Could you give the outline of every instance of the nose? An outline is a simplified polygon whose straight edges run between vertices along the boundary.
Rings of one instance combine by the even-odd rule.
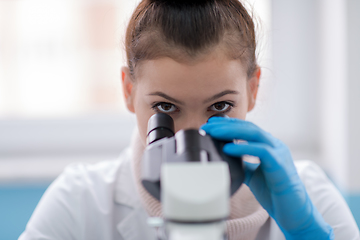
[[[206,117],[198,116],[189,116],[179,121],[175,121],[175,130],[176,132],[182,129],[199,129],[202,125],[206,123],[208,119]]]

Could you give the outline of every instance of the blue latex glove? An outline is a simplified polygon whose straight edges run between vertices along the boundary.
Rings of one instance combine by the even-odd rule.
[[[304,186],[297,172],[290,152],[286,145],[252,123],[247,121],[236,119],[217,117],[211,117],[207,123],[201,127],[204,130],[212,137],[220,140],[231,141],[235,139],[247,141],[240,143],[229,143],[224,146],[223,150],[226,154],[237,157],[248,155],[259,157],[260,161],[260,165],[256,165],[245,162],[245,183],[250,189],[258,201],[262,206],[277,223],[287,239],[305,239],[309,240],[313,239],[322,240],[334,239],[333,229],[327,224],[310,199]]]

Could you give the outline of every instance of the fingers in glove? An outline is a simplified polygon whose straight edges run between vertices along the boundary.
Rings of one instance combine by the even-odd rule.
[[[298,182],[299,178],[293,163],[281,162],[282,158],[277,157],[277,151],[270,147],[266,144],[260,143],[241,143],[237,144],[233,143],[229,143],[224,146],[223,151],[228,155],[237,157],[245,155],[249,155],[259,157],[261,163],[258,169],[261,169],[265,178],[267,179],[266,181],[269,185],[275,192],[282,193],[288,188],[291,183],[295,181]],[[288,164],[288,166],[283,166]]]
[[[264,143],[269,145],[272,147],[276,147],[276,140],[268,133],[264,131],[251,122],[246,121],[232,118],[232,119],[218,117],[214,117],[210,119],[209,118],[209,122],[201,127],[205,131],[214,138],[225,141],[231,141],[235,139],[244,140],[243,141]]]

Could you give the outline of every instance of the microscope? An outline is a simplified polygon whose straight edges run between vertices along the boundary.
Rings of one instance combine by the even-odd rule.
[[[217,140],[212,138],[203,131],[196,129],[183,129],[174,134],[174,121],[169,115],[162,113],[157,113],[150,118],[148,124],[147,145],[142,158],[142,164],[141,181],[146,190],[162,204],[163,218],[158,226],[160,231],[158,238],[162,240],[227,240],[225,221],[230,215],[230,196],[236,192],[245,179],[242,159],[228,156],[221,151],[226,142]]]

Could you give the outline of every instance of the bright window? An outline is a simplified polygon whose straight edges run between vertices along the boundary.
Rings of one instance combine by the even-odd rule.
[[[0,118],[48,118],[67,117],[97,113],[123,111],[120,76],[120,68],[123,63],[122,38],[131,7],[135,4],[131,1],[117,1],[113,0],[101,1],[47,0],[35,0],[29,1],[20,0],[16,1],[0,1]]]

